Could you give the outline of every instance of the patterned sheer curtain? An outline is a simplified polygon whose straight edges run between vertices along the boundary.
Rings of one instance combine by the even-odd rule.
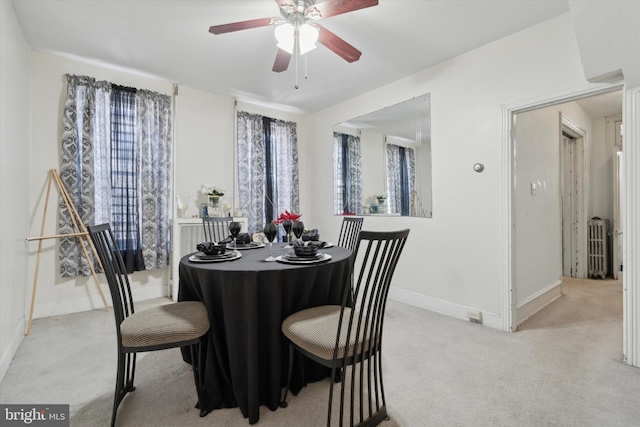
[[[387,200],[389,212],[408,216],[411,212],[411,207],[412,197],[415,186],[415,151],[411,148],[391,144],[387,144],[387,179],[388,195]]]
[[[138,90],[136,97],[136,132],[137,145],[140,150],[140,179],[142,256],[144,261],[144,269],[149,270],[167,267],[169,255],[170,188],[171,178],[171,100],[169,96],[146,90]]]
[[[297,138],[297,126],[295,122],[279,120],[271,120],[271,129],[272,157],[274,160],[274,170],[275,174],[274,197],[275,202],[273,208],[271,219],[276,219],[280,213],[286,210],[295,213],[299,213],[299,176],[298,161]],[[270,218],[266,212],[267,220]]]
[[[96,172],[100,177],[106,172],[99,167],[94,173],[94,159],[102,156],[109,145],[110,129],[109,113],[111,85],[106,82],[83,76],[67,75],[67,88],[63,116],[60,176],[69,196],[83,223],[90,224],[94,222],[96,206],[103,208],[101,202],[96,205],[95,182]],[[59,242],[60,269],[62,277],[70,277],[79,275],[90,276],[90,269],[76,238],[61,238]],[[71,218],[66,206],[61,199],[59,207],[59,234],[67,234],[75,232]]]
[[[238,187],[238,193],[240,208],[247,213],[249,233],[263,228],[265,223],[274,219],[283,211],[299,212],[299,179],[296,123],[273,119],[240,111],[237,113]]]
[[[240,207],[248,216],[248,229],[254,231],[264,227],[264,211],[265,177],[263,123],[262,116],[239,111],[237,115],[237,141],[238,163],[238,195]]]
[[[129,272],[136,270],[164,268],[168,259],[171,121],[171,102],[168,96],[114,85],[83,76],[67,76],[68,84],[63,121],[61,178],[84,224],[110,222]],[[60,242],[61,274],[65,277],[91,274],[76,238],[62,238]],[[65,206],[60,204],[60,234],[73,232],[72,224]]]
[[[361,150],[360,137],[334,132],[334,213],[338,215],[349,214],[361,214],[362,208],[362,185]]]

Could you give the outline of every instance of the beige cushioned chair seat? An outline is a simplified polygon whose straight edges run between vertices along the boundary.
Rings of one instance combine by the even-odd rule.
[[[282,325],[282,331],[289,340],[302,349],[328,361],[333,359],[334,350],[341,306],[337,305],[325,305],[299,311],[286,318]],[[349,320],[352,310],[346,306],[342,321],[341,336],[337,358],[342,359],[345,353],[347,331]],[[349,347],[347,355],[352,357],[354,348],[357,322],[359,314],[354,314],[354,328],[351,332]],[[362,343],[358,347],[359,352],[362,347]]]
[[[126,348],[134,348],[154,346],[191,340],[204,335],[210,328],[206,307],[201,302],[191,301],[185,301],[156,307],[136,312],[125,319],[121,324],[122,345]]]

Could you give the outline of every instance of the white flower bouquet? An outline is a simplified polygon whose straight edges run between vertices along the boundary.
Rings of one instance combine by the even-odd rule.
[[[223,197],[225,193],[225,190],[220,187],[214,185],[208,184],[203,184],[200,189],[200,193],[207,195]]]

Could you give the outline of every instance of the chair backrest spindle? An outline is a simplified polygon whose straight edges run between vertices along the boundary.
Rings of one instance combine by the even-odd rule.
[[[101,260],[112,298],[118,335],[120,334],[119,327],[123,320],[135,312],[129,279],[123,259],[117,246],[115,238],[109,224],[103,224],[88,227],[90,236]]]
[[[233,218],[231,217],[202,217],[205,239],[205,241],[212,242],[218,242],[228,237],[229,235],[229,225]]]
[[[337,244],[350,250],[353,252],[355,249],[358,242],[358,237],[363,225],[363,217],[344,217],[341,227],[339,238]]]

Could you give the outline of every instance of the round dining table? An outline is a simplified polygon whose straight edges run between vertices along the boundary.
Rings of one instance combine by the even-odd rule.
[[[266,247],[240,251],[241,257],[232,261],[218,262],[195,262],[190,259],[192,253],[181,258],[179,269],[179,301],[202,301],[207,309],[211,326],[208,336],[204,369],[204,395],[201,404],[207,411],[222,408],[238,407],[251,425],[259,421],[259,406],[265,405],[272,410],[278,409],[282,389],[286,384],[288,369],[288,343],[281,332],[282,321],[291,314],[306,308],[328,304],[341,304],[346,287],[350,286],[352,267],[350,250],[337,246],[319,249],[332,258],[322,262],[298,264],[264,261],[269,255],[268,242]],[[325,368],[296,353],[290,390],[295,394],[307,383],[325,378],[329,373]],[[273,243],[273,255],[283,255],[294,250],[284,248],[284,243]],[[188,352],[183,351],[183,359],[190,361]]]

